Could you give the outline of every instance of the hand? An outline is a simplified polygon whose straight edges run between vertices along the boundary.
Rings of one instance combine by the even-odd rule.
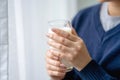
[[[85,44],[83,40],[78,36],[77,35],[74,29],[72,29],[72,34],[69,33],[59,29],[55,28],[54,28],[51,30],[55,33],[54,34],[48,33],[47,36],[51,39],[53,40],[48,41],[48,44],[53,47],[59,50],[60,51],[56,54],[59,54],[61,58],[63,58],[67,60],[68,62],[69,60],[69,64],[73,65],[76,69],[80,71],[81,70],[91,61],[91,58]]]
[[[59,54],[54,53],[53,50],[49,50],[46,55],[46,65],[47,71],[49,75],[51,78],[51,80],[62,80],[64,78],[66,71],[66,67],[60,62],[59,58]]]

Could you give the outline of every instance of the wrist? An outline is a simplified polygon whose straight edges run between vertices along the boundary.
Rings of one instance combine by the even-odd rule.
[[[84,68],[91,62],[92,58],[90,57],[87,59],[83,61],[85,62],[81,62],[84,64],[81,64],[75,68],[79,71],[80,71]]]

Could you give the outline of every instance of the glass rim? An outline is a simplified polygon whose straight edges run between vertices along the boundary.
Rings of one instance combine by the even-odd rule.
[[[64,19],[54,19],[56,20],[52,20],[48,21],[48,24],[51,26],[55,26],[56,24],[60,24],[69,25],[69,27],[72,27],[70,20]]]

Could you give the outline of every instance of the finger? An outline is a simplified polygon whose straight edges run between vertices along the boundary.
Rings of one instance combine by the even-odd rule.
[[[48,64],[56,66],[60,66],[61,62],[56,60],[54,60],[50,58],[46,58],[47,65]]]
[[[48,64],[46,65],[47,69],[48,70],[61,72],[65,72],[66,71],[66,67],[55,66]]]
[[[71,47],[73,43],[74,42],[68,39],[63,37],[56,34],[47,34],[47,38],[48,37],[53,40],[66,46]]]
[[[70,47],[65,46],[61,44],[54,41],[48,41],[48,45],[51,46],[57,50],[58,50],[65,53],[66,52],[72,51],[70,49]]]
[[[79,38],[76,37],[76,35],[73,35],[63,30],[55,28],[52,28],[52,31],[57,34],[70,40],[75,41]]]
[[[77,34],[74,28],[72,28],[72,33],[73,35],[77,35]]]
[[[52,53],[55,53],[60,54],[59,61],[60,59],[61,63],[63,62],[61,61],[62,59],[66,59],[67,61],[72,61],[73,60],[74,53],[73,55],[71,51],[71,53],[63,53],[59,51],[54,51],[53,49]],[[67,67],[63,64],[61,64],[60,63],[60,67],[62,67],[66,68]],[[72,59],[72,60],[71,60],[71,59]]]
[[[74,54],[68,53],[64,54],[61,54],[61,59],[66,59],[64,60],[68,61],[69,64],[72,64],[73,62],[73,60],[75,60],[74,56],[73,58]]]
[[[52,65],[53,64],[56,66],[64,68],[65,68],[67,67],[63,64],[62,64],[60,60],[61,60],[59,55],[59,59],[54,59],[52,55],[52,57],[49,55],[47,55],[46,58],[47,63]],[[54,54],[57,55],[55,54],[60,54],[60,53],[54,50],[50,50],[50,53]],[[56,57],[55,55],[54,57]],[[57,56],[57,58],[58,58],[58,57]]]
[[[46,56],[50,58],[55,60],[59,60],[59,57],[60,55],[52,52],[51,50],[48,50]]]
[[[53,76],[60,77],[65,75],[65,72],[60,72],[56,71],[48,70],[48,74],[51,76]]]

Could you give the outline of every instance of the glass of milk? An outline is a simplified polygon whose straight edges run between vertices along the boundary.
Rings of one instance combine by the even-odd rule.
[[[49,28],[48,33],[53,33],[51,29],[54,28],[58,28],[67,32],[71,34],[72,34],[72,27],[70,21],[66,20],[52,20],[54,21],[49,21],[48,24],[49,24]],[[63,59],[60,59],[63,64],[67,67],[67,72],[71,71],[73,67],[69,64],[67,60],[62,58]],[[52,50],[57,50],[55,49],[54,49]],[[50,48],[52,48],[51,46]],[[59,51],[59,50],[58,49],[58,51]]]

